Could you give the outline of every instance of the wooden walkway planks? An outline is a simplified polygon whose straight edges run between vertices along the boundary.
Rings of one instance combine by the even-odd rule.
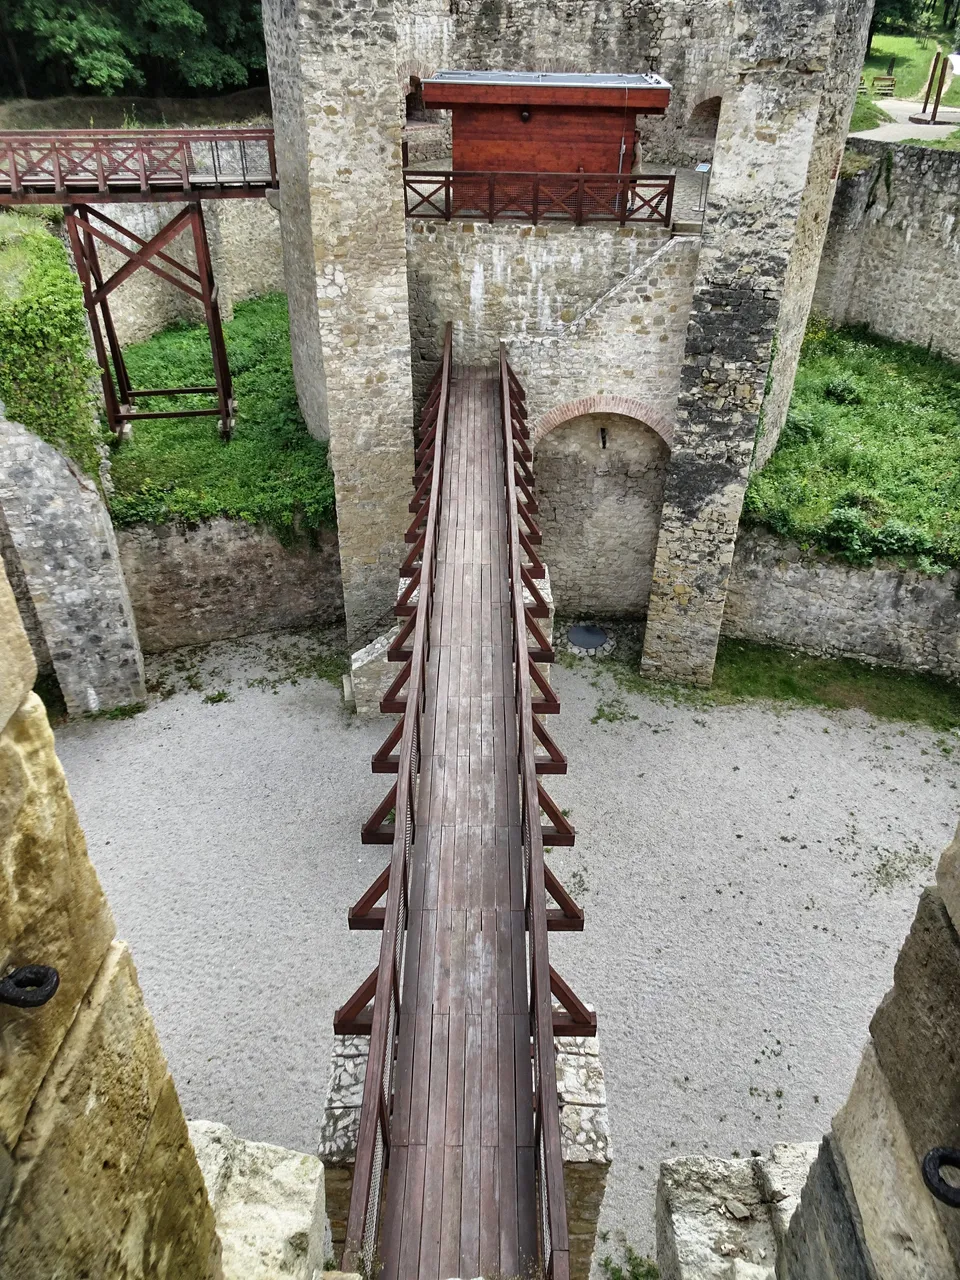
[[[410,898],[398,1043],[391,1150],[380,1252],[385,1280],[444,1280],[456,1276],[523,1273],[536,1259],[532,1081],[511,622],[499,382],[495,372],[468,368],[455,371],[448,421],[435,603],[427,681],[416,840],[410,867]]]

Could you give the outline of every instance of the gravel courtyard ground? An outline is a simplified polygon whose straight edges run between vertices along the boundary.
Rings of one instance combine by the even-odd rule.
[[[818,1139],[849,1089],[872,1011],[891,982],[893,963],[924,883],[958,819],[960,736],[873,720],[862,712],[823,712],[757,703],[707,708],[617,692],[609,676],[587,665],[555,669],[564,712],[550,727],[569,757],[570,773],[549,786],[578,828],[577,846],[552,853],[553,866],[587,909],[584,935],[552,935],[553,963],[598,1010],[615,1154],[602,1225],[653,1254],[653,1191],[660,1160],[684,1153],[749,1154],[780,1140]],[[359,825],[383,793],[385,780],[369,773],[369,758],[384,732],[345,713],[335,684],[290,673],[309,668],[315,651],[304,637],[266,637],[173,654],[152,662],[153,682],[175,692],[132,720],[71,723],[57,730],[58,749],[121,934],[129,939],[187,1114],[224,1122],[246,1137],[314,1150],[327,1081],[332,1012],[375,964],[377,935],[347,933],[345,911],[383,865],[385,850],[359,843]]]

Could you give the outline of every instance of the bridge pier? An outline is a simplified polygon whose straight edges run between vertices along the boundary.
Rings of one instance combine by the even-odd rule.
[[[263,13],[281,188],[280,211],[294,362],[299,397],[312,435],[329,438],[335,484],[345,610],[350,641],[361,645],[383,630],[394,601],[413,472],[412,400],[401,145],[403,102],[397,72],[397,34],[392,10],[371,0],[315,6],[304,0],[264,0]]]

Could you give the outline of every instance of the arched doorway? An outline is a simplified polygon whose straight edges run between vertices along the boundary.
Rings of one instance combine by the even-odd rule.
[[[534,468],[540,512],[538,522],[543,534],[542,556],[548,564],[556,606],[565,614],[641,616],[646,613],[658,535],[669,449],[661,434],[637,418],[614,412],[595,411],[573,416],[541,435],[535,446]]]
[[[713,143],[717,134],[722,102],[721,96],[713,96],[702,101],[695,106],[689,118],[686,131],[690,140],[700,144]]]

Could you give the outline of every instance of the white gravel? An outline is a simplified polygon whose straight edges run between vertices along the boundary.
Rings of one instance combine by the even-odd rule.
[[[890,983],[895,955],[960,810],[958,735],[875,721],[866,715],[750,704],[713,708],[666,704],[642,694],[617,698],[603,676],[595,688],[588,668],[555,670],[564,713],[550,726],[569,757],[570,774],[547,782],[578,828],[577,846],[552,853],[553,864],[588,912],[584,935],[552,935],[554,965],[598,1011],[615,1150],[602,1226],[652,1254],[654,1189],[659,1161],[684,1153],[747,1154],[781,1140],[816,1140],[848,1091],[873,1010]],[[244,1137],[313,1151],[326,1088],[332,1012],[375,964],[377,935],[348,933],[345,912],[383,864],[384,849],[360,846],[359,827],[390,781],[368,771],[383,730],[345,715],[337,688],[318,680],[276,684],[299,640],[213,645],[201,664],[191,656],[176,675],[202,688],[178,693],[131,720],[70,724],[57,731],[58,746],[99,873],[135,959],[188,1115],[227,1123]],[[599,700],[632,718],[591,724]],[[259,671],[267,671],[276,689],[246,686]],[[228,689],[233,701],[204,702],[218,687]]]

